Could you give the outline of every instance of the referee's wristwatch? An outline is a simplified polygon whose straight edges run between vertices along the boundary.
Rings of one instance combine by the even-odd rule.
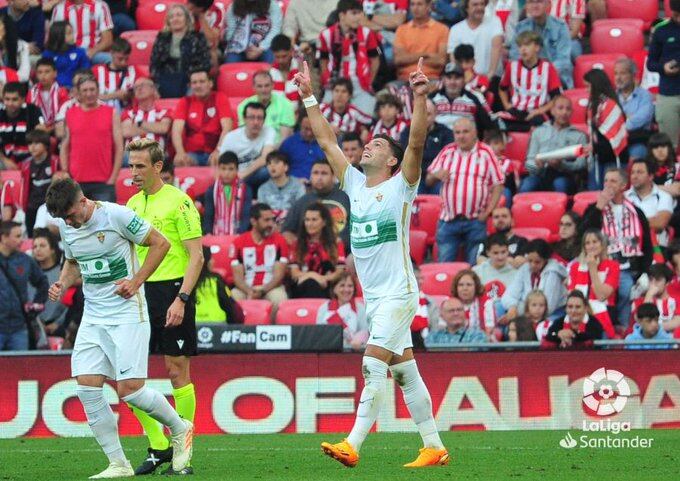
[[[188,303],[188,302],[190,298],[189,294],[181,292],[176,296],[185,304]]]

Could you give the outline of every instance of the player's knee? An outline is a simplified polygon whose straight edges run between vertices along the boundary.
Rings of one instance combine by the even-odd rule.
[[[189,359],[185,357],[168,357],[165,358],[165,363],[168,375],[174,389],[178,389],[190,383],[189,368]]]
[[[412,359],[390,366],[391,374],[396,384],[397,384],[403,389],[408,389],[408,387],[413,385],[418,382],[419,382],[420,376],[415,360]]]
[[[129,380],[119,381],[117,385],[117,393],[120,398],[124,398],[138,391],[144,387],[144,379],[127,379]]]

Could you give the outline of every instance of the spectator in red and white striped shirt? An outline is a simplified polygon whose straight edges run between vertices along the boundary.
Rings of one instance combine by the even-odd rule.
[[[486,220],[497,204],[503,191],[504,176],[499,163],[490,147],[478,140],[474,122],[466,118],[461,118],[454,124],[454,134],[455,142],[446,146],[434,160],[427,171],[426,183],[431,186],[441,180],[442,184],[440,194],[444,203],[437,230],[437,241],[439,252],[438,262],[456,261],[459,246],[464,245],[466,253],[466,262],[475,266],[479,245],[486,240]]]
[[[132,88],[140,74],[137,68],[128,63],[132,48],[129,42],[123,38],[116,38],[113,42],[111,49],[111,62],[106,64],[101,64],[93,66],[93,73],[99,85],[100,99],[105,103],[121,111],[128,103],[132,93]]]
[[[87,50],[88,57],[95,63],[107,63],[111,61],[111,57],[108,51],[112,44],[113,38],[113,22],[108,4],[101,0],[64,0],[55,6],[52,12],[51,22],[64,20],[69,22],[74,31],[75,45]]]
[[[293,79],[300,69],[300,65],[299,61],[294,55],[294,50],[290,38],[280,33],[272,39],[271,48],[274,58],[274,62],[270,71],[274,84],[274,90],[283,93],[290,101],[295,102],[296,110],[299,97],[297,86],[293,83]]]
[[[148,78],[138,78],[134,85],[134,106],[125,110],[121,116],[123,137],[126,147],[129,142],[142,138],[146,138],[157,141],[164,151],[166,141],[166,137],[170,129],[172,121],[171,112],[166,108],[157,107],[158,91],[152,80]]]
[[[188,0],[187,7],[194,20],[194,28],[196,32],[202,32],[211,48],[217,54],[217,47],[224,32],[226,24],[225,19],[225,12],[220,6],[224,4],[217,4],[212,0]],[[218,56],[215,56],[216,61]]]
[[[401,118],[401,113],[402,109],[401,104],[398,98],[392,94],[383,94],[377,97],[376,112],[379,118],[374,124],[369,134],[368,141],[378,134],[384,134],[389,136],[399,143],[401,133],[408,127],[408,123]]]
[[[43,57],[36,62],[36,77],[37,81],[29,91],[26,100],[27,103],[31,103],[40,108],[45,124],[45,130],[51,134],[54,130],[56,117],[61,105],[65,103],[69,97],[69,93],[67,89],[59,85],[56,80],[57,76],[56,66],[53,60],[48,57]]]
[[[483,98],[490,86],[490,82],[488,76],[475,72],[475,62],[474,47],[469,44],[460,44],[454,49],[453,56],[456,64],[462,68],[464,72],[465,86],[466,90],[479,93]]]
[[[579,56],[583,54],[583,49],[580,40],[585,28],[584,22],[587,13],[586,6],[586,0],[551,0],[551,6],[550,15],[562,20],[568,25],[571,37],[571,57],[573,62]]]
[[[337,78],[332,85],[332,97],[329,103],[321,103],[320,108],[322,114],[328,121],[336,134],[347,132],[355,132],[365,136],[372,121],[371,117],[350,103],[353,91],[353,84],[349,79],[343,78]]]
[[[519,48],[520,59],[508,62],[500,85],[499,96],[506,112],[505,121],[507,130],[528,131],[532,125],[539,125],[544,122],[546,113],[550,111],[554,97],[561,93],[561,82],[558,72],[549,61],[539,58],[539,54],[543,45],[543,39],[538,33],[531,31],[525,31],[516,36],[516,42]]]

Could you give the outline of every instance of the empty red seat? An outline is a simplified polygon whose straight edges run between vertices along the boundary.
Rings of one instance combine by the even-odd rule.
[[[595,54],[599,54],[616,53],[631,56],[644,47],[644,36],[642,30],[643,21],[624,22],[620,19],[612,21],[596,21],[593,26],[590,37],[591,50]]]
[[[231,262],[235,254],[233,251],[233,245],[236,235],[223,235],[219,236],[209,235],[203,235],[202,242],[203,245],[210,248],[213,264],[216,270],[218,269],[223,270],[222,274],[225,281],[228,285],[233,285],[233,276]]]
[[[573,201],[574,201],[572,208],[573,211],[582,216],[585,211],[590,204],[595,203],[600,192],[598,191],[586,191],[584,192],[580,192],[574,195]]]
[[[308,298],[302,298],[300,299],[291,299],[283,301],[279,303],[276,318],[276,324],[287,325],[300,325],[298,324],[311,325],[316,324],[316,318],[317,312],[320,306],[327,301],[326,299]]]
[[[410,250],[411,259],[412,258],[416,265],[422,264],[425,258],[427,250],[427,239],[428,235],[427,232],[420,230],[412,229],[409,234]]]
[[[206,167],[195,166],[191,167],[179,167],[175,169],[175,174],[179,182],[180,188],[187,193],[194,199],[204,194],[208,188],[214,184],[216,178],[215,175],[215,170],[211,167]]]
[[[442,263],[429,263],[420,265],[420,269],[423,280],[421,288],[424,293],[430,295],[437,295],[450,296],[452,280],[459,271],[469,268],[469,264],[465,262],[444,262]]]
[[[576,88],[584,88],[585,84],[583,77],[589,70],[596,68],[604,70],[607,74],[613,85],[614,83],[614,63],[624,55],[618,54],[587,54],[576,57],[574,68],[574,83]]]
[[[515,228],[530,227],[541,227],[548,228],[553,235],[557,235],[559,230],[559,222],[566,209],[566,201],[561,203],[549,198],[535,198],[530,201],[518,202],[514,202],[512,208],[512,212]],[[542,192],[539,194],[546,194]]]
[[[587,90],[588,89],[582,88],[566,90],[562,94],[571,100],[572,108],[571,124],[584,124],[586,121],[586,114],[589,98]]]
[[[551,236],[551,232],[550,229],[543,227],[513,227],[513,233],[518,236],[526,238],[527,240],[542,239],[549,241]]]
[[[131,44],[132,50],[129,59],[129,65],[149,65],[150,62],[153,45],[158,34],[158,30],[136,30],[121,33],[121,37],[127,40]]]
[[[512,132],[508,134],[505,152],[506,157],[514,161],[519,161],[523,166],[526,161],[527,152],[530,139],[530,132]]]
[[[516,203],[520,203],[542,201],[553,203],[557,203],[565,209],[568,201],[568,196],[564,193],[548,191],[535,191],[537,192],[519,193],[513,197],[513,205]]]
[[[224,64],[220,66],[217,84],[217,90],[222,92],[231,97],[247,97],[254,94],[252,77],[255,72],[262,70],[269,70],[271,66],[267,63],[259,62],[240,62],[238,63],[232,63]]]
[[[158,31],[163,29],[165,25],[165,20],[169,6],[174,3],[185,3],[182,2],[158,0],[140,2],[135,13],[135,17],[137,24],[137,28],[140,30],[154,30]]]
[[[116,196],[116,201],[118,204],[125,205],[129,199],[140,190],[132,183],[131,172],[129,168],[122,168],[119,173],[115,186]]]
[[[441,211],[441,205],[426,202],[424,203],[414,203],[414,212],[412,213],[410,225],[411,229],[421,230],[427,232],[427,241],[428,245],[433,245],[436,237],[437,224],[439,219],[439,215]]]
[[[657,18],[659,10],[659,4],[658,0],[606,0],[607,10],[607,15],[608,19],[638,19],[644,21],[644,28],[648,29],[653,21]]]
[[[260,299],[253,299],[249,300],[242,300],[237,302],[242,308],[244,315],[244,325],[256,325],[271,324],[272,305],[268,300]]]

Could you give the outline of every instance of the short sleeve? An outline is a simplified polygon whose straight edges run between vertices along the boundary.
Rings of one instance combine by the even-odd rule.
[[[489,152],[488,160],[490,164],[489,169],[489,185],[496,185],[504,183],[505,179],[505,175],[503,174],[501,166],[494,154],[491,152]]]
[[[507,63],[505,67],[503,75],[500,82],[500,88],[507,89],[509,89],[511,85],[511,66],[512,62],[507,62]]]
[[[62,245],[65,259],[70,260],[74,259],[73,254],[67,242],[64,241],[60,244]],[[57,219],[60,237],[62,240],[65,239],[65,231],[64,233],[65,224],[62,219]]]
[[[186,120],[188,111],[188,101],[187,97],[182,97],[177,104],[174,110],[173,119]]]
[[[427,173],[431,174],[442,169],[444,165],[445,160],[448,154],[448,149],[445,148],[440,151],[432,162],[427,169]]]
[[[233,244],[231,247],[233,250],[231,257],[232,257],[231,264],[232,266],[236,266],[242,264],[243,262],[242,236],[240,236],[235,239]]]
[[[278,249],[279,257],[278,261],[282,263],[287,264],[289,259],[289,247],[285,239],[282,235],[277,235],[277,245]]]
[[[115,204],[106,204],[108,210],[109,220],[119,234],[138,245],[144,241],[150,232],[152,227],[149,223],[137,215],[129,208]]]
[[[399,175],[401,187],[403,189],[404,199],[407,202],[412,202],[415,198],[417,194],[418,187],[420,182],[415,182],[412,186],[405,177],[401,170],[398,175]],[[393,177],[393,181],[397,180]]]
[[[101,16],[99,19],[99,23],[98,27],[101,32],[109,30],[113,30],[114,26],[110,10],[108,5],[103,1],[101,1]]]
[[[557,91],[561,91],[562,85],[559,74],[552,63],[549,64],[548,88],[549,92]]]
[[[657,211],[657,213],[665,211],[672,213],[674,211],[673,204],[673,200],[671,196],[663,191],[659,191],[659,201]]]
[[[365,181],[365,177],[364,174],[354,167],[349,164],[345,169],[344,175],[341,181],[341,189],[346,192],[349,197],[353,191]]]
[[[266,128],[265,126],[264,139],[264,146],[271,145],[275,145],[276,143],[276,139],[277,135],[276,130],[272,127],[271,126],[267,126]]]
[[[216,101],[216,107],[218,112],[218,116],[220,119],[227,118],[231,118],[231,110],[228,99],[225,95],[217,94]]]
[[[202,236],[201,220],[200,215],[193,202],[188,195],[183,194],[177,208],[175,220],[179,238],[183,241],[198,238]]]
[[[612,287],[616,290],[619,286],[620,272],[620,266],[618,262],[614,261],[610,263],[609,267],[604,283]]]

